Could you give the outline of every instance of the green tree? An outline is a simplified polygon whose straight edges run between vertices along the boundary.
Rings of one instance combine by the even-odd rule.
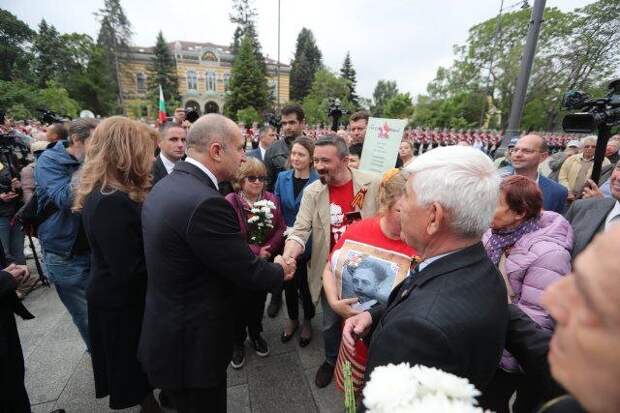
[[[234,61],[231,71],[229,93],[226,98],[225,111],[226,115],[236,120],[237,112],[240,110],[252,107],[261,112],[269,106],[269,92],[267,81],[254,52],[254,45],[251,37],[247,35],[242,38],[239,51]]]
[[[180,101],[176,66],[176,62],[169,49],[161,30],[158,34],[153,52],[153,56],[148,73],[148,97],[153,108],[157,108],[159,99],[159,86],[161,85],[166,103],[168,107],[168,112],[171,113],[178,105]]]
[[[256,10],[253,6],[251,0],[233,0],[233,12],[229,16],[231,22],[237,25],[233,35],[233,41],[231,45],[231,50],[235,55],[239,52],[241,39],[246,35],[251,39],[256,59],[259,63],[262,72],[266,77],[267,71],[266,64],[261,45],[258,39],[258,35],[256,29],[256,21],[257,14]]]
[[[373,94],[373,104],[370,109],[373,116],[378,117],[383,117],[384,113],[384,107],[388,100],[399,93],[397,85],[395,81],[379,80],[376,85]]]
[[[261,122],[262,118],[256,109],[252,107],[248,107],[237,111],[236,118],[239,122],[243,122],[246,125],[251,125],[255,122]]]
[[[3,9],[0,9],[0,80],[10,80],[19,77],[19,72],[15,73],[14,69],[18,65],[25,63],[28,59],[28,54],[26,50],[27,43],[31,41],[35,33],[27,24],[20,20],[13,14]]]
[[[71,98],[67,90],[52,80],[43,89],[20,80],[14,81],[0,81],[0,107],[7,108],[7,112],[11,115],[17,118],[30,119],[36,115],[36,109],[44,107],[60,114],[74,117],[78,115],[79,106],[78,102]]]
[[[33,66],[36,83],[39,87],[44,87],[50,81],[59,79],[64,63],[65,65],[64,54],[64,45],[58,32],[54,26],[49,24],[44,19],[40,22],[38,32],[34,39],[32,47],[34,55]]]
[[[347,52],[342,68],[340,70],[340,74],[341,78],[349,80],[349,96],[347,96],[357,110],[359,107],[359,98],[356,93],[356,84],[357,86],[356,77],[356,72],[352,64],[351,58],[349,52]]]
[[[103,50],[107,62],[107,66],[110,70],[110,77],[112,80],[112,88],[116,96],[118,106],[117,111],[122,111],[123,101],[123,97],[120,89],[121,77],[121,70],[120,61],[129,49],[129,45],[132,33],[130,23],[124,12],[119,0],[104,0],[104,7],[96,14],[100,23],[100,28],[97,43]]]
[[[303,106],[307,123],[312,124],[321,123],[328,124],[328,116],[329,98],[340,98],[342,108],[350,112],[354,109],[353,105],[348,98],[349,90],[349,82],[345,79],[340,78],[333,73],[326,69],[320,69],[316,74],[309,93],[303,101]]]
[[[322,68],[322,54],[317,45],[312,31],[304,27],[301,30],[297,38],[295,55],[291,64],[290,81],[290,95],[292,100],[298,101],[302,101],[308,94],[317,71]]]
[[[400,93],[394,96],[393,96],[385,103],[383,115],[388,118],[401,119],[406,119],[410,117],[413,113],[414,109],[411,97],[409,93]]]

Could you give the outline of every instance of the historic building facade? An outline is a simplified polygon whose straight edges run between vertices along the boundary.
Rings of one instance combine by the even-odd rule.
[[[222,114],[229,85],[232,64],[235,56],[231,52],[229,47],[206,43],[177,41],[168,44],[170,50],[176,61],[178,84],[183,107],[191,107],[197,110],[201,114],[217,112]],[[156,117],[156,113],[149,113],[149,102],[147,101],[148,69],[153,56],[152,48],[132,47],[128,56],[121,64],[121,85],[125,109],[130,116],[139,117]],[[282,105],[289,100],[289,84],[290,66],[280,64],[280,76],[279,100]],[[276,102],[277,68],[277,62],[266,57],[268,82],[271,89],[274,102]]]

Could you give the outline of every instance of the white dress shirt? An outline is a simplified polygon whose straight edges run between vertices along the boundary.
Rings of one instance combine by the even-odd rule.
[[[215,176],[205,165],[198,161],[188,156],[184,161],[194,165],[200,169],[211,179],[215,186],[219,192],[219,188],[217,179]]]
[[[167,158],[163,153],[160,153],[159,155],[166,170],[169,175],[173,170],[175,163]]]
[[[615,218],[619,216],[620,216],[620,201],[616,201],[615,205],[614,206],[607,216],[605,222],[605,230],[609,229],[610,226],[613,225],[620,223],[620,218],[616,219],[612,224],[611,221]]]

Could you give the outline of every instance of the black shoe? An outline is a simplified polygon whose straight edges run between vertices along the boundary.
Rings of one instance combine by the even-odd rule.
[[[300,333],[299,342],[300,347],[304,347],[308,346],[312,339],[313,333],[312,335],[312,330],[311,326],[310,329],[305,331],[303,327]],[[308,336],[304,337],[304,332],[308,332],[308,330],[310,334]],[[305,327],[306,326],[305,321],[304,326]]]
[[[286,334],[286,331],[283,331],[281,335],[281,342],[284,343],[285,343],[291,340],[297,330],[299,326],[299,322],[296,322],[295,326],[291,332],[290,334]]]
[[[318,388],[323,388],[330,384],[332,380],[334,372],[334,366],[330,364],[325,360],[319,368],[316,374],[315,379],[315,383]]]
[[[251,337],[250,340],[251,345],[254,349],[257,355],[261,357],[265,357],[269,355],[269,349],[267,344],[260,334],[255,337]]]
[[[245,360],[245,350],[243,345],[234,345],[232,358],[231,362],[231,366],[235,369],[239,369],[244,366]]]
[[[267,309],[267,313],[270,318],[275,318],[277,315],[281,307],[282,301],[281,294],[280,296],[272,295],[270,302]]]
[[[162,389],[159,394],[159,402],[161,407],[168,408],[172,408],[174,407],[172,401],[169,396],[164,389]]]

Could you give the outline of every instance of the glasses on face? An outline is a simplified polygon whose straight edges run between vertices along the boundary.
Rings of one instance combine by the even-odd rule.
[[[245,179],[249,182],[253,183],[257,181],[263,182],[264,183],[266,181],[267,177],[265,176],[247,176]]]
[[[596,147],[596,145],[584,145],[584,147],[582,148],[587,149],[595,149]]]

